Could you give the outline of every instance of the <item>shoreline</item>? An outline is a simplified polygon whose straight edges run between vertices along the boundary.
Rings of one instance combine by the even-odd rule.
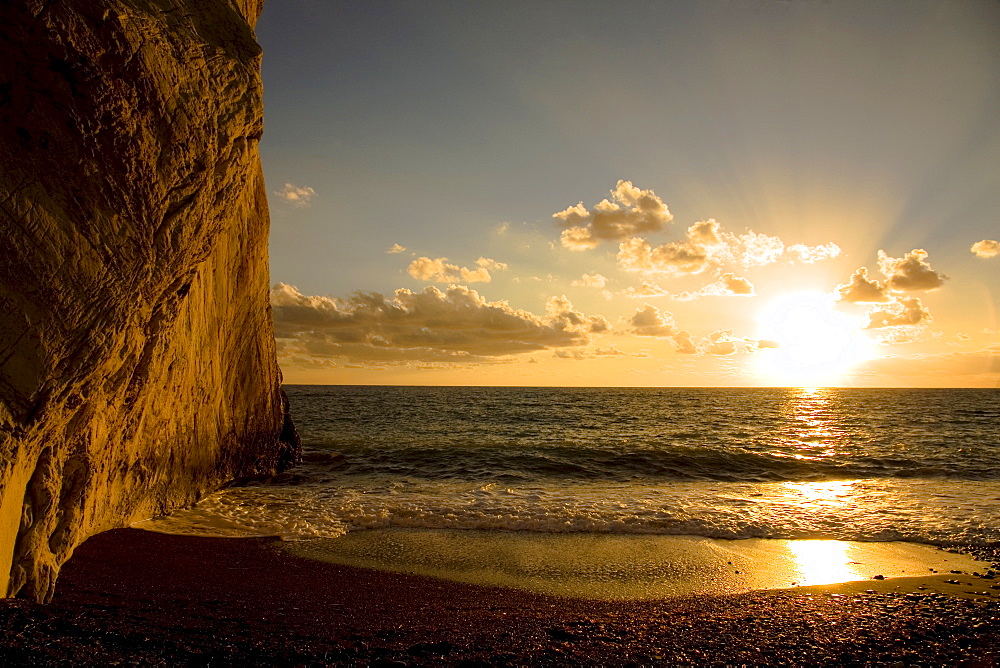
[[[946,575],[808,587],[720,596],[701,595],[637,601],[603,601],[556,597],[516,590],[459,583],[421,576],[336,565],[292,556],[276,540],[245,538],[198,538],[119,529],[90,538],[65,566],[52,603],[46,607],[15,599],[0,602],[0,656],[8,663],[39,665],[122,662],[161,663],[305,665],[391,661],[407,665],[452,664],[620,664],[817,663],[862,664],[869,661],[993,665],[1000,661],[1000,596],[980,596],[945,587]]]
[[[341,565],[426,576],[470,584],[496,586],[541,594],[594,600],[623,601],[657,600],[689,595],[717,596],[818,585],[828,587],[851,582],[866,582],[880,592],[888,582],[938,573],[987,573],[993,566],[965,555],[926,545],[896,541],[870,542],[811,539],[721,539],[687,535],[634,534],[391,528],[353,531],[337,538],[287,542],[285,549],[293,555]],[[935,578],[912,586],[937,587],[962,595],[961,587],[944,582],[952,578]],[[980,583],[984,588],[995,584],[992,573]]]

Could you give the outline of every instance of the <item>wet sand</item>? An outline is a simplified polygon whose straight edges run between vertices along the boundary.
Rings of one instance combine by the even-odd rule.
[[[668,535],[424,529],[393,528],[351,532],[341,537],[284,543],[286,549],[294,555],[342,565],[435,577],[470,584],[505,587],[564,597],[627,601],[659,599],[695,594],[720,595],[845,582],[890,579],[954,572],[986,572],[991,566],[966,555],[912,543],[821,540],[750,539],[728,540],[694,536]]]
[[[647,600],[596,600],[551,596],[515,589],[467,584],[436,578],[333,564],[294,556],[270,539],[223,539],[179,537],[125,529],[98,535],[82,545],[63,571],[54,601],[46,607],[23,601],[0,601],[0,664],[14,664],[307,665],[348,664],[414,665],[633,664],[861,664],[872,662],[990,666],[1000,661],[1000,589],[991,589],[996,581],[962,573],[723,595],[693,595]]]

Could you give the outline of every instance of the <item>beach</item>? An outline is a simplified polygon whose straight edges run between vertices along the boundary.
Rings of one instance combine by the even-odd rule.
[[[639,665],[807,664],[996,665],[1000,656],[1000,590],[991,588],[995,581],[965,573],[946,573],[718,595],[702,594],[640,600],[604,600],[544,595],[516,588],[483,586],[426,576],[334,564],[291,555],[279,540],[264,538],[200,538],[122,529],[99,534],[82,545],[63,570],[53,602],[43,607],[23,600],[0,601],[0,658],[5,664],[314,665],[343,664],[418,665],[628,664]]]

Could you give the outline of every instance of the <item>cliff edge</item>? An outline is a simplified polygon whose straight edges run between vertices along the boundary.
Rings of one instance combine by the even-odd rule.
[[[299,449],[280,386],[268,299],[268,211],[258,151],[262,127],[260,52],[252,30],[263,0],[14,0],[0,4],[0,593],[49,600],[60,566],[87,536],[187,505],[236,477],[274,473],[293,462]]]

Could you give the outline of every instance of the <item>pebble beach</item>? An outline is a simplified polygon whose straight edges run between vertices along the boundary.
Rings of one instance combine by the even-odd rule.
[[[1000,659],[1000,590],[988,573],[952,573],[723,595],[680,596],[655,600],[609,601],[544,595],[511,588],[480,586],[423,576],[338,565],[292,556],[274,539],[197,538],[123,529],[97,535],[80,547],[64,569],[53,603],[43,606],[22,600],[0,600],[0,662],[9,665],[632,665],[944,665],[995,666]],[[996,561],[997,555],[981,549],[979,558]]]

